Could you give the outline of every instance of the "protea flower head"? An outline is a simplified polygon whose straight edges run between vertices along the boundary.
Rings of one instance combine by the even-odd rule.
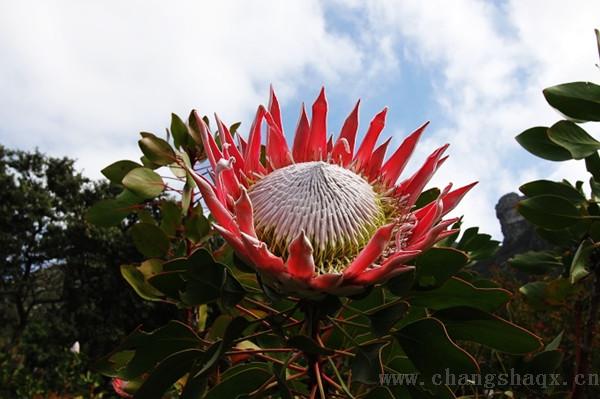
[[[212,182],[190,170],[216,223],[215,227],[234,249],[239,256],[253,266],[265,284],[283,293],[304,297],[317,297],[324,294],[351,295],[363,291],[365,287],[385,281],[412,268],[405,265],[421,252],[455,231],[448,228],[456,219],[443,220],[444,216],[453,209],[473,184],[451,191],[451,185],[447,186],[436,200],[417,210],[414,205],[426,184],[445,160],[446,145],[434,151],[414,174],[398,181],[427,122],[409,135],[386,161],[385,154],[391,139],[376,147],[376,142],[383,129],[387,111],[386,107],[372,119],[362,142],[355,151],[360,100],[345,121],[336,140],[327,136],[327,101],[323,88],[314,103],[310,121],[303,105],[291,149],[286,142],[277,98],[271,88],[269,108],[259,106],[247,140],[238,135],[237,146],[225,125],[216,117],[220,143],[219,147],[205,124],[196,113],[196,119],[212,170]],[[266,145],[262,145],[262,123],[266,121]]]

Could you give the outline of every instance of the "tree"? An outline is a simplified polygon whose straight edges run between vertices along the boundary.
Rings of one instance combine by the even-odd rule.
[[[88,224],[83,216],[90,205],[112,194],[114,190],[106,181],[94,182],[77,173],[72,159],[48,157],[38,151],[28,152],[8,149],[0,146],[0,289],[0,346],[18,354],[23,367],[33,373],[34,369],[49,381],[57,360],[57,356],[78,340],[87,358],[95,358],[104,353],[128,332],[140,324],[156,326],[177,315],[173,308],[142,301],[127,289],[119,269],[120,262],[139,260],[139,256],[127,235],[126,229],[132,222],[128,219],[121,225],[108,229],[99,229]]]

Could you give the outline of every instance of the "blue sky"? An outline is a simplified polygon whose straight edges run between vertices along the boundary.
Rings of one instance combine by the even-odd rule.
[[[514,0],[488,2],[472,0],[442,1],[385,0],[371,1],[222,1],[218,2],[106,1],[56,1],[46,2],[0,2],[0,144],[73,157],[86,175],[99,178],[99,169],[115,160],[137,157],[137,131],[163,132],[173,111],[185,116],[193,107],[208,115],[216,112],[227,122],[241,121],[247,130],[257,105],[268,101],[268,85],[273,83],[283,106],[285,131],[292,132],[303,100],[309,107],[322,84],[326,86],[330,106],[329,129],[336,134],[357,98],[361,97],[361,134],[374,114],[389,105],[387,126],[381,140],[393,135],[393,145],[426,120],[432,121],[409,168],[414,169],[430,152],[448,141],[450,158],[432,184],[481,182],[456,212],[465,215],[466,223],[501,237],[493,208],[499,196],[534,178],[584,177],[581,163],[554,164],[537,160],[519,148],[513,137],[530,126],[554,123],[559,117],[545,103],[540,91],[547,86],[573,80],[600,80],[593,33],[600,14],[600,1]]]

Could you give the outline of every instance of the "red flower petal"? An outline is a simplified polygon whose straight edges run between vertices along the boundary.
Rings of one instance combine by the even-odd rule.
[[[246,162],[245,167],[245,173],[248,177],[253,178],[255,173],[265,173],[266,171],[260,162],[261,130],[262,120],[266,112],[265,108],[261,105],[257,110],[256,115],[251,128],[245,155]]]
[[[383,183],[388,186],[394,185],[410,158],[422,133],[428,125],[430,121],[427,121],[408,136],[404,140],[400,146],[384,165],[381,171]]]
[[[341,159],[342,166],[346,166],[351,162],[354,149],[356,136],[358,128],[359,108],[360,100],[358,100],[354,108],[344,122],[340,135],[333,148],[332,157],[334,160]],[[338,145],[344,138],[346,141],[347,147],[343,145]]]
[[[270,114],[271,114],[276,125],[283,134],[284,131],[282,124],[280,108],[278,100],[276,96],[272,85],[270,85],[270,96],[268,109]]]
[[[307,279],[313,276],[315,270],[315,266],[313,256],[313,247],[303,231],[301,231],[297,238],[294,239],[290,244],[288,248],[289,255],[286,262],[287,270],[294,276],[301,279]]]
[[[413,236],[408,242],[405,250],[419,250],[428,248],[431,245],[438,240],[438,236],[449,226],[455,223],[459,218],[452,218],[440,222],[439,224],[435,226],[426,234],[424,236],[418,237]]]
[[[412,270],[415,267],[409,266],[402,267],[396,265],[388,264],[388,265],[375,268],[367,270],[360,274],[355,278],[353,282],[357,284],[372,285],[383,281],[389,278],[391,278],[390,273],[395,272],[394,275],[398,275],[398,274]]]
[[[317,161],[326,159],[326,135],[327,125],[326,121],[327,113],[327,101],[325,95],[325,90],[323,86],[319,94],[312,107],[312,114],[310,126],[310,137],[308,147],[307,160]]]
[[[328,159],[331,155],[333,150],[333,135],[330,135],[328,140],[327,141],[326,152],[328,156]]]
[[[374,151],[370,159],[366,168],[366,174],[370,181],[376,179],[380,174],[381,166],[385,157],[385,154],[391,138],[389,138]]]
[[[254,228],[253,211],[252,204],[245,188],[240,186],[241,193],[239,197],[235,202],[236,219],[238,223],[239,227],[241,231],[254,237],[256,237],[256,233]]]
[[[240,184],[235,172],[234,168],[235,162],[235,158],[230,158],[228,151],[228,145],[225,145],[223,153],[223,157],[217,163],[215,171],[216,177],[222,181],[223,185],[228,193],[237,198],[240,194]]]
[[[381,227],[376,231],[367,244],[348,267],[344,270],[343,274],[345,279],[351,279],[363,271],[380,257],[387,245],[391,237],[395,224],[394,222]]]
[[[387,259],[382,265],[382,267],[399,267],[410,260],[414,258],[423,252],[420,250],[404,250],[396,253]]]
[[[192,170],[186,167],[187,172],[190,174],[198,187],[207,206],[210,210],[216,222],[223,226],[225,228],[231,231],[237,231],[237,226],[233,219],[232,215],[218,199],[214,190],[208,181],[203,177],[197,174]]]
[[[302,104],[301,113],[298,121],[293,144],[292,154],[295,162],[303,162],[307,160],[307,156],[308,146],[310,138],[310,127],[305,108],[304,104]]]
[[[478,183],[476,182],[467,185],[450,192],[443,196],[442,201],[443,199],[443,211],[442,216],[445,215],[454,209],[462,199],[469,190],[475,186]]]
[[[244,243],[248,256],[257,269],[277,275],[279,273],[284,272],[284,267],[283,260],[279,257],[271,253],[267,248],[265,243],[247,234],[242,232],[241,235],[242,242]]]
[[[242,153],[245,153],[247,148],[247,142],[242,136],[238,134],[237,136],[239,143],[240,149]],[[245,168],[244,169],[245,171]]]
[[[355,159],[356,163],[355,170],[362,171],[364,166],[368,164],[371,157],[373,149],[374,149],[378,138],[385,125],[385,121],[388,108],[386,107],[371,120],[368,130],[356,154]]]
[[[200,130],[200,136],[210,164],[213,170],[215,171],[218,160],[222,158],[223,156],[207,126],[203,119],[199,115],[195,109],[192,112],[195,119],[196,123]]]
[[[337,287],[341,285],[343,281],[343,276],[340,274],[331,274],[323,274],[311,279],[310,284],[313,289],[326,292]]]
[[[124,380],[117,378],[113,378],[112,381],[112,386],[116,394],[123,398],[133,398],[133,395],[129,394],[130,393],[125,392],[124,388],[125,388],[127,384]]]
[[[274,120],[271,114],[267,112],[265,116],[268,125],[267,134],[266,153],[273,169],[276,169],[284,167],[292,163],[292,160],[286,140],[282,132]]]
[[[437,199],[423,208],[423,213],[421,217],[417,217],[417,223],[412,232],[412,237],[417,239],[428,232],[433,225],[438,221],[441,216],[443,208],[442,199]]]
[[[212,226],[221,234],[228,244],[232,246],[235,251],[241,256],[248,258],[250,257],[247,254],[246,248],[240,237],[239,232],[237,233],[228,230],[222,226],[216,223],[213,223]]]
[[[220,119],[216,113],[215,117],[221,141],[221,142],[229,144],[228,150],[235,160],[234,168],[235,168],[237,174],[245,169],[244,166],[245,162],[243,157],[236,145],[231,134],[229,130],[225,125]]]
[[[350,147],[346,138],[341,138],[336,141],[335,145],[331,151],[332,157],[331,161],[336,164],[340,165],[344,165],[345,161],[351,156],[351,152]],[[329,146],[330,141],[327,146]]]
[[[401,194],[409,194],[408,205],[412,206],[425,186],[429,181],[435,172],[441,157],[448,146],[448,143],[435,151],[429,156],[423,165],[412,177],[408,179],[399,186],[397,191]]]

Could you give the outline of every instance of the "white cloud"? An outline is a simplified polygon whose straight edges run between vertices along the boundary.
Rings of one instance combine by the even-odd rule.
[[[433,121],[432,130],[420,151],[430,150],[446,141],[451,143],[449,160],[434,181],[439,185],[451,180],[460,184],[479,179],[480,184],[466,199],[458,211],[465,214],[466,224],[483,226],[483,230],[501,237],[493,208],[500,195],[514,190],[523,182],[533,177],[548,177],[563,172],[572,177],[577,174],[581,177],[582,165],[556,164],[530,159],[514,140],[514,136],[529,127],[552,123],[560,118],[546,104],[541,94],[544,87],[572,80],[597,80],[598,72],[594,65],[597,61],[593,29],[597,27],[600,3],[591,1],[566,2],[541,0],[524,2],[516,0],[500,3],[466,0],[449,3],[442,1],[390,1],[367,2],[366,10],[372,29],[389,37],[392,31],[404,62],[413,61],[435,72],[435,96],[447,117],[447,125],[443,127]],[[350,2],[350,6],[361,8],[360,3]],[[519,165],[525,159],[528,165]]]
[[[99,168],[116,159],[137,157],[135,133],[140,130],[160,131],[167,125],[170,111],[184,115],[193,107],[209,114],[217,110],[226,121],[243,120],[247,126],[256,105],[265,101],[269,82],[275,84],[283,104],[313,82],[325,82],[350,98],[367,95],[372,99],[403,72],[404,63],[415,63],[431,73],[434,95],[445,120],[433,120],[417,159],[445,142],[451,142],[450,157],[434,182],[441,186],[449,180],[462,185],[478,179],[481,183],[457,211],[466,214],[466,221],[500,237],[493,207],[500,195],[516,189],[521,182],[537,177],[578,176],[582,165],[553,164],[530,157],[515,142],[513,136],[531,126],[552,123],[559,118],[547,105],[540,93],[543,87],[572,80],[598,79],[593,31],[600,11],[599,2],[548,0],[493,2],[469,0],[446,1],[382,0],[367,2],[340,0],[326,5],[316,1],[220,1],[216,2],[110,1],[28,1],[2,2],[0,15],[0,143],[25,148],[37,146],[48,153],[76,157],[88,176],[98,176]],[[411,99],[399,94],[392,102]],[[400,126],[390,126],[388,131],[397,131]]]
[[[362,55],[350,39],[328,31],[322,6],[316,1],[283,2],[267,1],[166,2],[162,1],[64,1],[42,2],[24,1],[2,3],[0,14],[0,111],[0,141],[6,145],[30,148],[36,146],[51,154],[75,156],[87,175],[98,176],[100,168],[119,158],[136,157],[136,131],[143,130],[159,132],[167,125],[171,110],[185,115],[194,107],[208,114],[218,110],[226,121],[249,120],[256,106],[267,99],[269,82],[275,84],[282,99],[294,95],[299,85],[310,76],[317,76],[323,81],[335,82],[345,75],[360,69]]]

